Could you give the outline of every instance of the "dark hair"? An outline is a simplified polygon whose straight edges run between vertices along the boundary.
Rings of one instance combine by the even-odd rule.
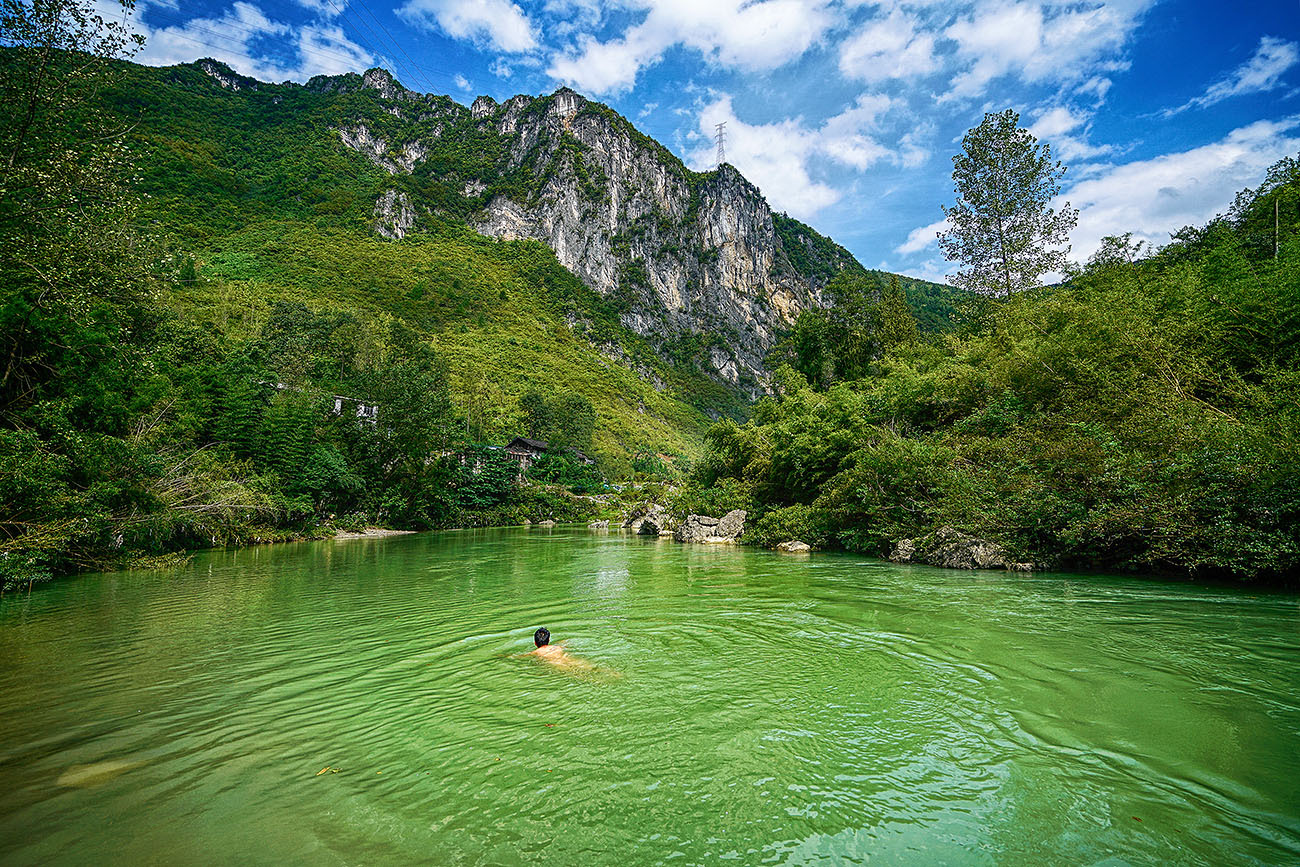
[[[548,644],[550,639],[550,634],[549,630],[543,627],[536,630],[534,636],[535,646],[540,647]]]

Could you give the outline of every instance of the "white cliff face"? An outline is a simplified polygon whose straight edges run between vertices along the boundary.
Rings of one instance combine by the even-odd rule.
[[[564,88],[546,99],[518,96],[500,104],[485,95],[432,129],[427,122],[394,146],[361,123],[338,130],[342,142],[391,173],[412,171],[433,151],[432,130],[450,141],[473,135],[501,142],[498,164],[481,176],[456,175],[446,178],[470,200],[484,197],[482,211],[470,217],[471,226],[485,235],[506,240],[533,239],[547,243],[562,264],[616,305],[624,325],[666,351],[686,344],[718,378],[753,392],[762,390],[766,376],[763,360],[782,328],[789,326],[803,309],[820,305],[823,282],[797,273],[790,263],[771,211],[761,194],[730,165],[704,175],[688,172],[676,158],[608,110]],[[503,176],[515,179],[508,192],[501,191]],[[531,179],[521,195],[519,177]],[[382,82],[368,84],[384,96]],[[839,268],[853,261],[845,254]]]
[[[374,211],[376,232],[382,236],[391,240],[400,239],[415,226],[416,213],[406,193],[388,190],[377,201]]]

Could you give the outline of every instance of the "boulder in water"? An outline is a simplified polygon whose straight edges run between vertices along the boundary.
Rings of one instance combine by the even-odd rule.
[[[800,553],[811,551],[811,546],[799,540],[791,540],[780,543],[776,547],[777,551],[789,553]]]
[[[735,543],[743,533],[746,514],[745,510],[733,510],[721,518],[716,518],[704,515],[689,515],[686,520],[676,531],[675,538],[681,542],[726,543]]]
[[[967,534],[946,525],[923,537],[899,540],[891,553],[890,560],[901,563],[918,562],[943,568],[976,569],[1003,569],[1015,571],[1032,571],[1032,564],[1016,562],[1010,559],[1000,544]]]

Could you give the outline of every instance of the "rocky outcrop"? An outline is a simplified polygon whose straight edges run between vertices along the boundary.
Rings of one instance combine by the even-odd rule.
[[[537,522],[536,526],[541,527],[555,527],[557,523],[555,520],[548,519]]]
[[[633,532],[642,535],[670,535],[677,523],[665,508],[656,504],[652,504],[634,510],[623,525]]]
[[[677,541],[686,542],[721,543],[734,543],[743,535],[746,512],[742,510],[733,510],[721,518],[691,514],[675,532],[674,537]]]
[[[587,526],[590,529],[608,529],[610,524],[609,520],[598,520],[589,522]]]
[[[259,83],[257,80],[239,74],[226,64],[220,61],[209,58],[204,58],[197,61],[195,65],[201,70],[214,79],[221,87],[234,91],[257,91]]]
[[[917,562],[945,568],[974,569],[1003,569],[1015,571],[1031,571],[1034,565],[1011,560],[999,544],[963,533],[951,527],[942,527],[928,535],[917,539],[903,539],[896,544],[889,558],[892,562],[906,563]]]
[[[377,200],[374,211],[376,232],[382,236],[391,240],[401,239],[415,224],[416,214],[406,193],[388,190]]]
[[[791,553],[801,553],[811,551],[811,546],[799,540],[792,540],[780,543],[776,546],[776,550],[780,552]]]

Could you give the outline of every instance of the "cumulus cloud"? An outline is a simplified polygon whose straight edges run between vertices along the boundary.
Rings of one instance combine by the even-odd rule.
[[[338,25],[322,22],[293,26],[272,20],[256,5],[241,0],[217,17],[190,19],[183,24],[151,27],[136,18],[135,29],[146,37],[146,45],[135,59],[154,66],[190,62],[201,56],[209,56],[224,62],[242,74],[268,81],[304,81],[314,75],[344,73],[373,65],[378,61],[371,53],[349,39]]]
[[[937,234],[950,228],[949,221],[945,218],[934,223],[913,229],[903,243],[895,248],[895,252],[902,254],[910,254],[919,252],[937,243]]]
[[[409,0],[396,10],[398,15],[415,25],[430,30],[439,30],[454,38],[477,42],[506,53],[519,53],[531,51],[539,47],[533,23],[519,6],[507,0]]]
[[[1092,159],[1111,152],[1113,148],[1109,145],[1092,145],[1088,140],[1090,116],[1062,106],[1056,106],[1039,111],[1035,120],[1028,128],[1029,132],[1039,139],[1051,145],[1055,156],[1067,161]]]
[[[298,5],[315,13],[320,17],[329,19],[341,15],[347,4],[345,0],[292,0]]]
[[[468,79],[463,74],[457,73],[453,76],[453,81],[457,88],[463,91],[467,91],[471,90],[472,86]]]
[[[834,23],[824,0],[707,0],[631,0],[630,6],[645,13],[644,19],[617,38],[603,41],[585,33],[568,50],[553,54],[548,72],[552,78],[593,94],[618,93],[631,88],[641,70],[658,62],[671,47],[679,46],[700,52],[709,63],[751,72],[777,68],[803,55]]]
[[[1264,35],[1255,53],[1249,60],[1209,86],[1205,93],[1176,108],[1163,111],[1165,117],[1172,116],[1192,108],[1204,108],[1235,96],[1273,90],[1282,85],[1281,76],[1300,62],[1300,44]]]
[[[864,94],[846,109],[818,126],[807,125],[801,117],[762,124],[750,124],[736,116],[730,96],[723,96],[699,112],[697,131],[692,134],[697,146],[687,149],[688,160],[698,169],[713,168],[714,154],[712,139],[716,122],[727,122],[727,159],[762,190],[774,207],[805,220],[840,200],[844,192],[813,176],[812,165],[825,160],[860,172],[882,161],[899,166],[914,163],[918,153],[928,153],[907,136],[895,148],[882,143],[879,132],[884,116],[900,104],[889,96]]]
[[[965,67],[954,79],[947,98],[966,98],[981,95],[992,80],[1011,74],[1031,83],[1077,83],[1079,91],[1103,96],[1109,85],[1108,74],[1128,68],[1120,53],[1153,0],[1113,0],[1098,4],[1062,4],[1009,0],[981,1],[949,26],[943,35],[956,45],[956,60]]]
[[[1157,245],[1167,243],[1172,232],[1189,225],[1201,225],[1226,210],[1239,190],[1258,184],[1269,166],[1300,149],[1300,114],[1278,121],[1261,121],[1236,129],[1219,141],[1189,150],[1111,167],[1092,178],[1077,183],[1061,196],[1080,209],[1079,224],[1072,236],[1074,254],[1081,262],[1096,251],[1103,236],[1134,232],[1134,236]]]
[[[872,82],[895,78],[907,78],[921,76],[934,72],[940,67],[935,54],[935,34],[920,31],[918,20],[901,9],[893,9],[886,18],[870,20],[840,46],[839,68],[846,77]]]
[[[1132,232],[1134,237],[1157,246],[1168,243],[1171,234],[1186,226],[1200,226],[1226,210],[1239,190],[1258,184],[1269,166],[1300,149],[1300,114],[1278,121],[1261,121],[1236,129],[1219,141],[1201,147],[1119,165],[1109,166],[1064,191],[1054,204],[1058,208],[1067,201],[1080,210],[1079,222],[1071,237],[1072,257],[1083,262],[1100,248],[1102,237]],[[894,252],[906,255],[919,253],[936,244],[936,233],[948,227],[945,220],[913,229]]]

